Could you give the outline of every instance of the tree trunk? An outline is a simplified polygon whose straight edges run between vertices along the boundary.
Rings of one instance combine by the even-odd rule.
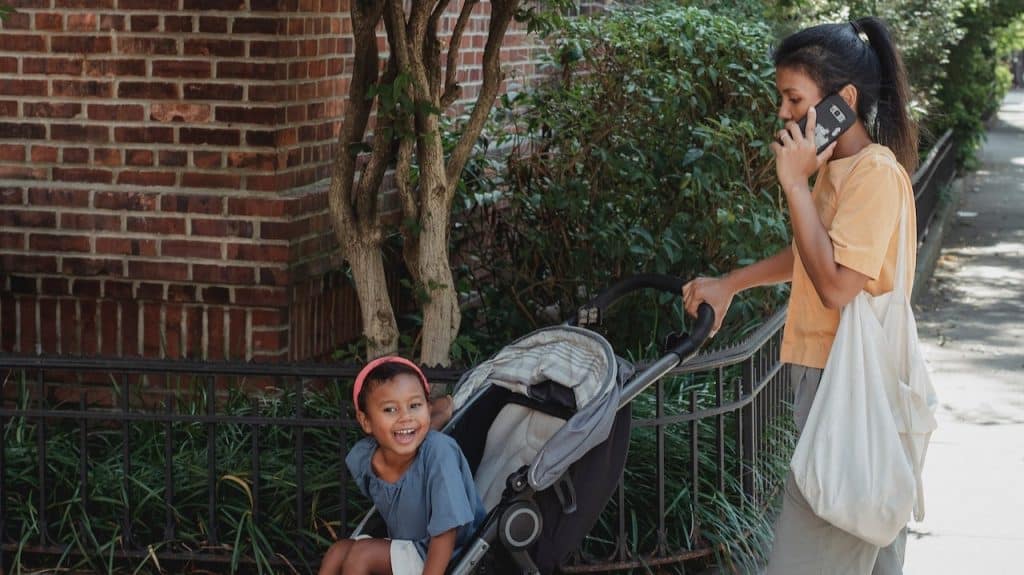
[[[436,0],[429,2],[387,0],[371,2],[352,2],[353,33],[356,40],[356,56],[347,114],[339,139],[341,147],[329,196],[331,212],[342,247],[356,282],[370,357],[397,349],[397,327],[388,297],[378,239],[382,230],[377,203],[385,169],[395,161],[395,184],[400,196],[405,221],[416,225],[403,225],[405,263],[423,292],[422,364],[448,366],[450,349],[461,324],[458,296],[449,262],[448,240],[451,206],[456,186],[501,86],[500,50],[508,25],[519,6],[519,0],[492,0],[481,68],[484,81],[469,119],[447,162],[442,141],[439,112],[458,100],[460,90],[457,82],[461,40],[478,0],[464,0],[449,40],[446,73],[442,78],[441,65],[444,42],[438,41],[438,26],[450,4],[449,0]],[[396,78],[406,78],[404,97],[417,105],[404,107],[397,116],[378,116],[375,138],[357,187],[353,187],[357,157],[352,144],[363,144],[373,100],[381,113],[380,95],[368,97],[370,87],[377,85],[378,53],[376,49],[377,27],[382,17],[388,41],[389,65],[381,86],[393,86]],[[417,185],[411,185],[412,142],[396,135],[395,127],[414,127],[416,163],[419,169]]]
[[[351,269],[360,309],[364,335],[367,341],[367,360],[396,352],[398,347],[398,330],[394,312],[389,297],[382,252],[377,242],[372,241],[361,241],[357,238],[346,245],[344,249],[345,255]]]
[[[428,297],[423,305],[423,334],[421,354],[421,362],[428,366],[449,366],[451,344],[458,334],[461,318],[453,277],[448,260],[448,238],[449,218],[447,205],[441,203],[443,199],[434,197],[429,199],[439,205],[427,207],[419,238],[418,275]]]

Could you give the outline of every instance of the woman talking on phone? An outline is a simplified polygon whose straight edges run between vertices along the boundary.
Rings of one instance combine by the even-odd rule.
[[[778,179],[789,207],[793,244],[768,258],[717,278],[697,278],[682,288],[686,309],[693,315],[702,301],[713,306],[719,327],[735,294],[755,286],[792,282],[780,360],[790,364],[795,399],[794,414],[798,430],[803,429],[839,324],[840,310],[863,289],[874,296],[893,290],[898,246],[903,242],[910,270],[914,269],[916,249],[914,210],[910,208],[904,236],[900,237],[898,220],[903,204],[914,206],[910,176],[918,162],[916,125],[908,115],[908,86],[901,58],[884,23],[876,18],[862,18],[852,22],[814,26],[785,37],[774,54],[776,86],[781,97],[778,114],[785,124],[772,145]],[[840,529],[815,515],[788,473],[768,569],[770,575],[831,574],[901,574],[906,532],[905,528],[890,546],[879,548]],[[819,153],[815,146],[816,104],[835,93],[856,113],[853,125]],[[802,129],[797,122],[806,117],[806,127]],[[817,173],[812,190],[808,181]]]

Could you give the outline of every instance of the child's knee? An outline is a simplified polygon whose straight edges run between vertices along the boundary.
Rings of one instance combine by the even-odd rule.
[[[343,539],[332,544],[324,555],[319,571],[320,575],[335,575],[339,573],[348,556],[354,542],[350,539]]]
[[[391,573],[390,556],[390,541],[386,539],[367,539],[354,542],[344,560],[341,571],[346,575],[353,574],[368,574]]]

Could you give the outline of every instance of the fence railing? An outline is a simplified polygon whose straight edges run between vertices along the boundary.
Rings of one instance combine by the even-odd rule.
[[[918,241],[923,240],[927,233],[933,216],[937,208],[944,189],[948,187],[955,176],[956,168],[956,153],[952,134],[952,130],[947,130],[939,139],[931,149],[927,157],[912,177],[915,198]]]
[[[344,415],[347,402],[336,392],[356,375],[357,367],[304,364],[257,364],[144,359],[97,359],[0,355],[0,424],[5,448],[0,451],[0,566],[14,561],[12,555],[88,555],[103,547],[104,536],[118,543],[107,548],[110,558],[196,563],[253,562],[254,545],[238,548],[240,529],[249,528],[246,538],[263,535],[267,548],[277,547],[265,525],[272,521],[285,543],[279,555],[264,554],[262,566],[294,564],[314,565],[323,548],[318,538],[331,529],[342,532],[353,523],[343,459],[355,423]],[[103,517],[119,515],[116,524],[84,525],[81,517]],[[430,376],[439,381],[453,381],[459,372],[434,369]],[[225,484],[238,486],[236,497],[225,496]],[[186,446],[202,458],[188,460]]]
[[[0,421],[5,446],[0,452],[0,565],[8,566],[27,556],[56,558],[73,555],[103,566],[109,560],[160,564],[185,563],[312,572],[328,540],[352,527],[366,504],[354,494],[342,462],[348,446],[360,433],[346,414],[345,386],[356,374],[357,367],[303,364],[258,364],[131,359],[0,356],[3,384]],[[711,421],[716,431],[709,448],[720,465],[705,470],[698,460],[704,446],[698,432],[687,439],[695,501],[705,474],[710,474],[719,490],[741,484],[742,500],[757,501],[766,428],[783,410],[782,368],[777,362],[777,341],[783,318],[777,315],[740,347],[701,356],[674,374],[691,380],[688,411],[678,412],[676,401],[665,396],[670,383],[659,382],[634,402],[657,404],[649,418],[634,409],[634,433],[655,437],[658,467],[647,471],[656,477],[659,544],[651,551],[577,563],[576,570],[611,570],[626,565],[676,562],[710,552],[707,548],[675,549],[669,542],[666,453],[674,447],[665,435],[681,425],[695,432],[702,421]],[[434,382],[455,382],[460,372],[434,369],[427,374]],[[726,451],[740,453],[741,465],[726,464]],[[87,526],[85,517],[118,519]],[[701,373],[715,380],[710,388],[700,381]],[[703,407],[710,389],[712,406]],[[729,366],[741,366],[732,377]]]
[[[714,554],[715,546],[697,536],[701,530],[702,489],[740,505],[752,505],[763,510],[783,479],[778,463],[788,461],[793,436],[788,407],[792,400],[787,367],[779,362],[779,353],[785,310],[776,313],[747,339],[736,346],[700,355],[672,372],[634,401],[633,416],[634,435],[624,477],[616,492],[612,514],[616,528],[612,539],[601,547],[611,552],[599,555],[585,546],[563,570],[567,572],[600,572],[674,564]],[[647,549],[636,549],[636,514],[650,514],[649,501],[627,501],[627,493],[638,488],[636,479],[646,476],[653,481],[656,515],[653,542]],[[636,454],[653,435],[656,466],[649,469],[650,458]],[[682,495],[690,509],[684,514],[672,511]],[[667,493],[667,485],[675,485],[674,493]],[[686,525],[678,525],[680,517],[688,520]],[[642,409],[645,397],[650,409]],[[676,463],[666,462],[671,454]]]
[[[5,569],[29,555],[50,558],[50,565],[74,554],[101,568],[115,561],[198,564],[312,572],[328,541],[353,526],[365,504],[353,491],[342,463],[347,448],[360,432],[346,415],[345,389],[358,367],[308,364],[257,364],[145,359],[102,359],[0,355],[0,432],[0,567]],[[763,506],[779,484],[792,445],[786,405],[791,399],[787,368],[777,360],[784,317],[780,311],[737,347],[702,354],[665,377],[633,402],[633,440],[625,474],[601,524],[565,571],[593,572],[678,563],[712,554],[718,544],[701,536],[701,511],[710,494],[744,505]],[[913,178],[920,236],[924,235],[941,193],[955,173],[950,133],[941,138]],[[654,534],[642,548],[635,533],[637,512],[646,514]],[[432,382],[453,383],[461,373],[451,370],[427,370]],[[629,494],[639,485],[649,489],[650,498],[641,505]],[[680,526],[679,502],[686,498],[688,524]],[[657,516],[649,518],[652,499]]]

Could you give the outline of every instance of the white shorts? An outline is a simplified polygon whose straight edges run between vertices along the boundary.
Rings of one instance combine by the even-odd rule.
[[[422,575],[424,567],[424,563],[414,543],[408,540],[391,540],[390,549],[390,554],[392,570],[392,575]]]

